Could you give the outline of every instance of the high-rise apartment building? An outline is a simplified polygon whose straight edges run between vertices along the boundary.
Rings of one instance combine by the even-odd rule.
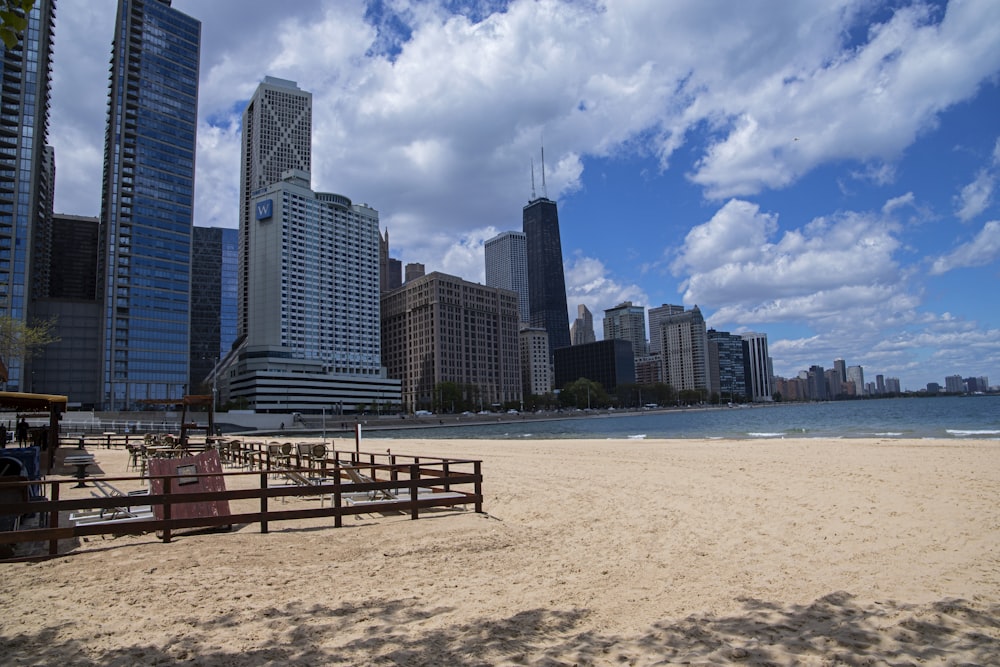
[[[522,401],[522,381],[520,364],[518,298],[515,292],[469,282],[455,276],[434,272],[406,282],[400,289],[381,296],[381,322],[383,358],[389,377],[401,380],[402,404],[409,411],[441,408],[435,395],[436,387],[443,382],[452,382],[460,387],[467,401],[486,406]]]
[[[605,309],[604,326],[604,339],[618,339],[627,340],[632,343],[634,357],[638,358],[647,356],[645,307],[633,305],[631,301],[626,301],[610,309]]]
[[[699,308],[695,305],[691,310],[664,316],[659,319],[660,332],[662,381],[679,391],[686,390],[709,391],[708,342],[706,325]]]
[[[485,255],[486,285],[513,291],[518,294],[520,319],[522,323],[530,323],[530,311],[527,269],[526,236],[523,232],[505,231],[485,242]]]
[[[859,365],[847,367],[847,383],[853,386],[854,391],[854,395],[859,397],[865,395],[865,385],[863,368]]]
[[[218,228],[194,227],[193,232],[194,243],[192,255],[190,383],[189,390],[193,393],[206,393],[206,381],[218,362],[226,356],[236,338],[237,304],[238,230],[230,228]]]
[[[708,328],[706,334],[708,345],[709,391],[719,396],[721,401],[732,402],[741,402],[748,398],[746,380],[746,353],[747,345],[741,336]]]
[[[185,393],[189,379],[190,274],[201,23],[171,7],[169,0],[119,1],[112,52],[104,166],[98,274],[104,302],[102,334],[102,402],[107,410],[135,407],[142,400],[177,400]]]
[[[750,370],[749,381],[751,400],[755,402],[772,402],[772,379],[771,362],[768,351],[767,340],[767,335],[762,333],[747,332],[742,335],[743,340],[747,342],[748,346],[747,350]]]
[[[571,342],[572,345],[578,345],[596,342],[596,337],[594,331],[593,318],[592,314],[584,304],[578,304],[577,308],[578,314],[570,328]]]
[[[523,396],[542,396],[551,392],[553,388],[553,378],[548,347],[548,335],[543,329],[527,327],[520,330],[519,334],[520,356]]]
[[[562,347],[570,346],[569,322],[557,206],[555,202],[544,197],[531,200],[523,209],[523,231],[526,237],[528,285],[531,326],[545,329],[549,337],[550,354]]]
[[[963,378],[959,375],[945,376],[945,391],[948,393],[954,393],[956,394],[965,393],[966,389]]]
[[[846,363],[844,359],[839,358],[834,360],[834,364],[833,369],[838,373],[841,384],[846,383],[847,379],[846,368]]]
[[[249,329],[248,306],[251,281],[248,253],[250,229],[254,220],[251,199],[257,191],[281,180],[283,174],[291,169],[311,173],[311,141],[312,93],[300,90],[295,82],[267,76],[258,86],[242,116],[238,289],[238,331],[243,334]]]
[[[649,331],[649,355],[659,355],[662,351],[661,346],[660,323],[663,318],[668,316],[680,314],[684,313],[684,307],[680,305],[673,305],[665,304],[658,307],[648,309]]]
[[[248,227],[247,252],[250,279],[246,338],[226,376],[226,395],[259,411],[333,413],[353,412],[375,404],[398,403],[400,383],[387,380],[382,370],[379,319],[379,223],[377,210],[338,194],[311,191],[309,173],[290,169],[282,180],[255,192],[251,200],[254,219]]]
[[[19,43],[13,47],[2,46],[0,104],[0,315],[27,322],[32,315],[30,311],[36,263],[45,263],[36,257],[45,253],[38,246],[40,238],[44,239],[51,215],[54,162],[51,150],[47,146],[51,67],[51,51],[55,0],[37,0],[27,16],[28,24]],[[0,386],[12,391],[30,389],[23,359],[0,359],[6,370],[6,382]]]

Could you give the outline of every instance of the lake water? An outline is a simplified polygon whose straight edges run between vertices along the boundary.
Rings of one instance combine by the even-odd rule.
[[[1000,396],[971,396],[965,397],[907,398],[803,404],[778,404],[767,406],[677,410],[621,414],[603,414],[581,418],[513,421],[457,426],[446,425],[450,416],[442,415],[445,425],[428,427],[422,435],[434,438],[505,439],[598,438],[730,438],[745,439],[795,437],[971,438],[1000,439]],[[415,433],[411,429],[368,431],[369,438],[413,438]]]

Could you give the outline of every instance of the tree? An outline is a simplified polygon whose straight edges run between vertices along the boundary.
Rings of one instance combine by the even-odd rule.
[[[36,0],[0,0],[0,36],[7,48],[15,48],[21,39],[28,24],[28,16]]]
[[[562,390],[559,396],[560,401],[564,406],[580,408],[596,408],[605,407],[610,404],[610,399],[604,387],[598,382],[583,377],[567,384]]]
[[[10,316],[1,316],[0,321],[0,381],[6,383],[8,379],[8,366],[14,363],[22,364],[27,359],[35,355],[44,346],[60,340],[53,332],[55,319],[38,321],[31,326],[24,321]]]

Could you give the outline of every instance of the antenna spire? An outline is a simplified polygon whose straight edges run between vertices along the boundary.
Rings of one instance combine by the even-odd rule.
[[[533,158],[531,158],[531,201],[534,201],[536,198],[535,186],[534,171],[534,167]]]
[[[542,196],[547,199],[547,190],[545,178],[544,159],[544,144],[541,147],[541,157],[542,165],[541,163],[542,183]]]

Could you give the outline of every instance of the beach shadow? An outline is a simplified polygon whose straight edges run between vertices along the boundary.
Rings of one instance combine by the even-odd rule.
[[[418,598],[345,602],[335,606],[294,602],[252,611],[253,630],[247,634],[248,612],[234,611],[198,624],[185,625],[165,646],[143,643],[141,632],[121,636],[120,646],[109,649],[65,637],[58,625],[12,636],[0,633],[0,655],[17,664],[98,663],[104,665],[163,664],[182,662],[200,665],[447,665],[465,667],[499,664],[558,665],[745,664],[753,665],[836,664],[994,664],[1000,649],[1000,605],[979,605],[951,598],[922,606],[881,602],[861,606],[847,593],[837,592],[805,605],[784,606],[756,599],[744,599],[742,613],[726,616],[695,615],[679,620],[661,621],[636,636],[621,636],[583,629],[590,614],[585,610],[530,609],[504,618],[467,618],[441,625],[434,622],[442,615],[454,616],[458,607],[425,607]]]

